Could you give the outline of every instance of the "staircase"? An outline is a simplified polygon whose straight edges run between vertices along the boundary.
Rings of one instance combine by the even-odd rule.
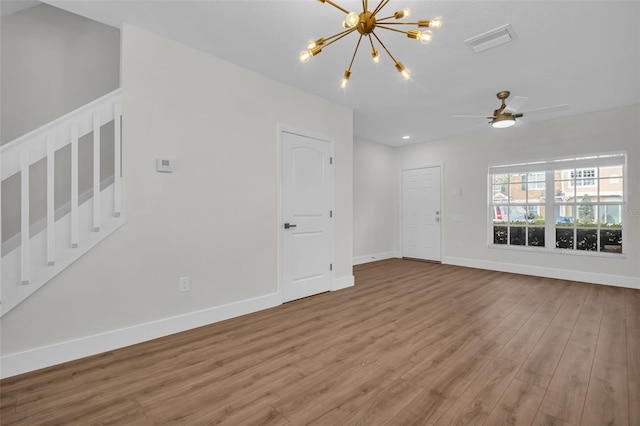
[[[123,195],[123,181],[121,175],[121,90],[118,89],[15,140],[0,147],[0,176],[2,183],[0,191],[0,240],[2,244],[0,268],[0,318],[117,229],[124,223]],[[104,147],[112,146],[112,170],[100,170],[106,159]],[[113,141],[101,141],[101,128],[106,125],[113,126]],[[78,151],[82,142],[82,152],[91,153],[90,158],[83,160]],[[37,194],[42,194],[39,205],[33,201]],[[8,228],[11,235],[1,235]],[[8,188],[17,196],[11,197]],[[80,188],[86,180],[87,188]],[[36,215],[42,210],[42,218]]]

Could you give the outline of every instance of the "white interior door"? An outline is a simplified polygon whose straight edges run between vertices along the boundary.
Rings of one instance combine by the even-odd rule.
[[[284,302],[331,290],[331,265],[333,241],[331,223],[332,219],[333,179],[333,169],[331,155],[331,142],[284,131],[281,133],[282,147],[281,214],[281,253],[281,289]]]
[[[407,170],[402,170],[402,253],[403,257],[434,261],[441,261],[441,166]]]

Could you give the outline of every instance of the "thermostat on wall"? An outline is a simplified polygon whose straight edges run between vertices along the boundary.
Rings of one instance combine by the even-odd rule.
[[[165,159],[157,159],[156,162],[156,168],[157,172],[171,173],[173,170],[172,164],[171,160]]]

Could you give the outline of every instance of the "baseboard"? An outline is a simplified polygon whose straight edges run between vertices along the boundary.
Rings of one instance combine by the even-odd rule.
[[[353,265],[357,265],[376,261],[381,260],[393,258],[398,258],[402,257],[400,251],[387,251],[389,252],[384,252],[372,254],[361,256],[357,256],[353,258]]]
[[[562,269],[550,268],[536,266],[517,264],[513,264],[473,259],[453,257],[444,257],[441,263],[460,266],[528,275],[598,284],[629,288],[640,289],[640,278],[607,274],[596,273]]]
[[[343,289],[354,286],[355,282],[355,278],[352,274],[348,276],[341,277],[335,279],[332,285],[331,291],[335,291]]]
[[[99,334],[13,354],[6,355],[0,358],[0,378],[5,378],[117,349],[225,320],[247,314],[277,306],[281,304],[281,295],[276,293],[251,299],[159,320]]]

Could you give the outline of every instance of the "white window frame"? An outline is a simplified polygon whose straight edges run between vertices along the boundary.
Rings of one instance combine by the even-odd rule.
[[[613,256],[617,258],[623,257],[628,244],[627,231],[627,225],[623,220],[621,229],[623,245],[621,253],[612,253],[601,251],[578,250],[577,248],[556,248],[556,224],[555,215],[556,207],[563,204],[555,202],[555,195],[545,197],[545,201],[540,204],[545,206],[545,246],[510,245],[509,241],[505,244],[494,244],[494,227],[492,211],[497,204],[493,200],[493,176],[503,174],[526,174],[543,171],[545,172],[545,194],[555,194],[555,182],[570,180],[566,177],[561,177],[556,181],[555,174],[556,170],[575,170],[572,182],[585,179],[577,177],[577,171],[588,170],[594,170],[594,176],[586,178],[594,181],[593,185],[586,185],[599,188],[598,174],[597,170],[602,167],[620,166],[622,170],[623,186],[622,190],[621,211],[624,211],[627,203],[627,152],[618,152],[594,154],[570,158],[560,158],[512,164],[490,166],[488,174],[488,211],[487,230],[488,246],[492,248],[550,252],[557,253],[596,256]],[[598,201],[593,204],[596,206],[612,204]],[[598,226],[598,242],[600,237],[600,226]],[[511,205],[508,202],[502,205]],[[504,225],[509,227],[508,223]]]

